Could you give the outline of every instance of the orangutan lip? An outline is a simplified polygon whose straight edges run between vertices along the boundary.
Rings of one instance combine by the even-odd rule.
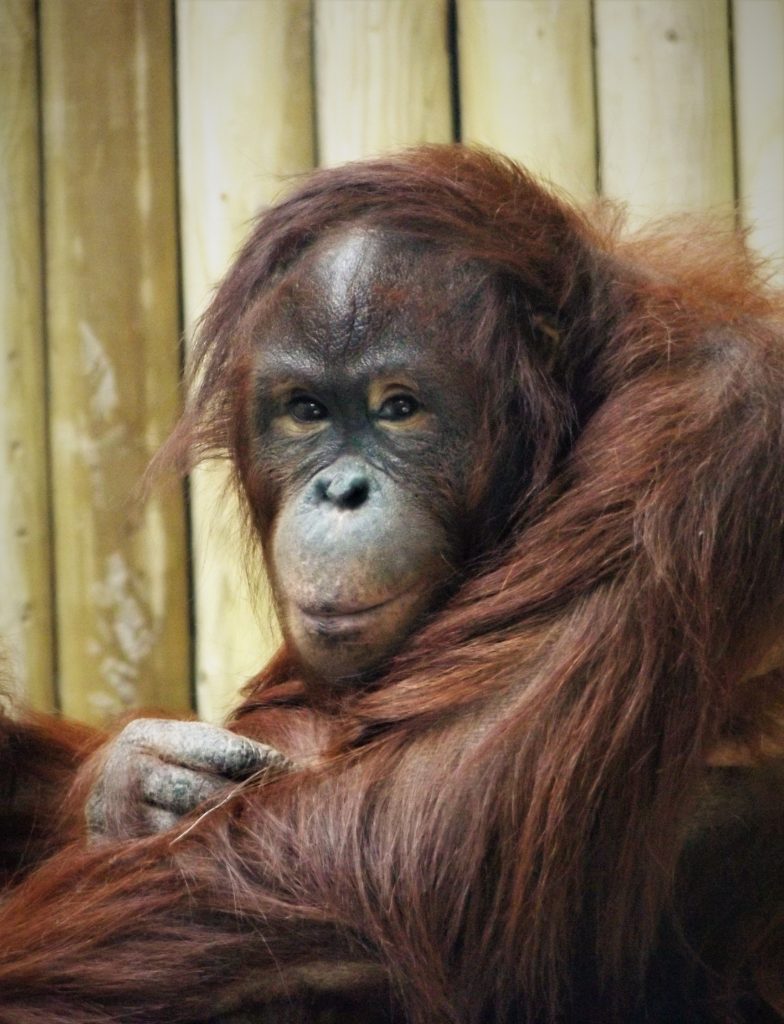
[[[346,636],[359,632],[374,619],[378,612],[400,599],[404,595],[398,595],[376,604],[359,608],[337,608],[329,605],[313,608],[299,608],[307,629],[322,636]]]

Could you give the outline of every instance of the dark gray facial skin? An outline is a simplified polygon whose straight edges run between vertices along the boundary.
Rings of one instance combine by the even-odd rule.
[[[329,683],[357,680],[378,669],[448,588],[462,562],[465,480],[475,454],[479,420],[473,371],[450,350],[450,281],[404,243],[352,228],[325,238],[303,259],[260,338],[254,381],[254,469],[278,510],[264,545],[284,630],[310,677]]]

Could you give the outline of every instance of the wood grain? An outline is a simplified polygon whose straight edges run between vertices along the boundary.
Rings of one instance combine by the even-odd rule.
[[[726,4],[713,0],[595,0],[601,184],[604,194],[628,201],[634,222],[682,210],[711,210],[731,224],[733,216],[734,184],[728,21]]]
[[[590,0],[458,0],[461,131],[464,141],[493,147],[516,159],[531,170],[562,187],[581,200],[593,197],[596,187],[596,160],[591,15]]]
[[[738,191],[744,224],[749,228],[752,243],[762,253],[777,260],[770,267],[780,285],[784,285],[784,0],[735,0],[733,7],[738,171],[739,176]]]
[[[177,412],[179,363],[175,219],[172,38],[170,8],[166,0],[82,0],[78,3],[44,0],[41,7],[50,388],[60,701],[67,715],[94,721],[138,705],[177,710],[189,707],[188,626],[183,502],[177,486],[141,507],[134,494],[149,458],[166,435]]]
[[[0,6],[0,567],[0,650],[7,659],[11,684],[32,704],[43,709],[52,706],[54,699],[52,624],[50,580],[51,554],[48,506],[48,460],[45,411],[44,343],[42,305],[40,195],[40,160],[38,134],[37,35],[34,0],[9,0]]]
[[[317,94],[318,158],[321,165],[331,165],[425,142],[448,142],[452,140],[447,9],[446,0],[315,0],[315,45]]]

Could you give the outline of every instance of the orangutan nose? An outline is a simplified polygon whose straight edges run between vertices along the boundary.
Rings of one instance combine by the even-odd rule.
[[[339,510],[352,511],[361,507],[368,499],[370,492],[370,478],[364,467],[353,462],[342,465],[337,464],[319,476],[316,482],[316,490],[320,499],[326,501]]]

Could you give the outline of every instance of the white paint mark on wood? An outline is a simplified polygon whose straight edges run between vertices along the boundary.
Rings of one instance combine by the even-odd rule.
[[[116,714],[138,703],[140,674],[160,632],[160,626],[151,615],[146,602],[144,586],[138,575],[132,572],[122,552],[116,551],[107,556],[104,563],[103,574],[91,587],[91,598],[103,614],[98,618],[99,634],[91,642],[91,652],[98,660],[102,689],[87,693],[91,706],[98,712]]]
[[[116,378],[109,355],[91,326],[82,319],[78,326],[81,348],[82,369],[90,390],[89,406],[92,416],[101,421],[108,421],[117,412],[119,405],[119,398]]]
[[[137,208],[143,223],[149,219],[153,208],[153,183],[150,147],[150,125],[149,92],[150,85],[149,58],[146,35],[143,30],[142,13],[138,7],[135,12],[136,25],[135,44],[133,57],[135,118],[136,128],[135,137],[138,159],[136,186],[136,196]]]

